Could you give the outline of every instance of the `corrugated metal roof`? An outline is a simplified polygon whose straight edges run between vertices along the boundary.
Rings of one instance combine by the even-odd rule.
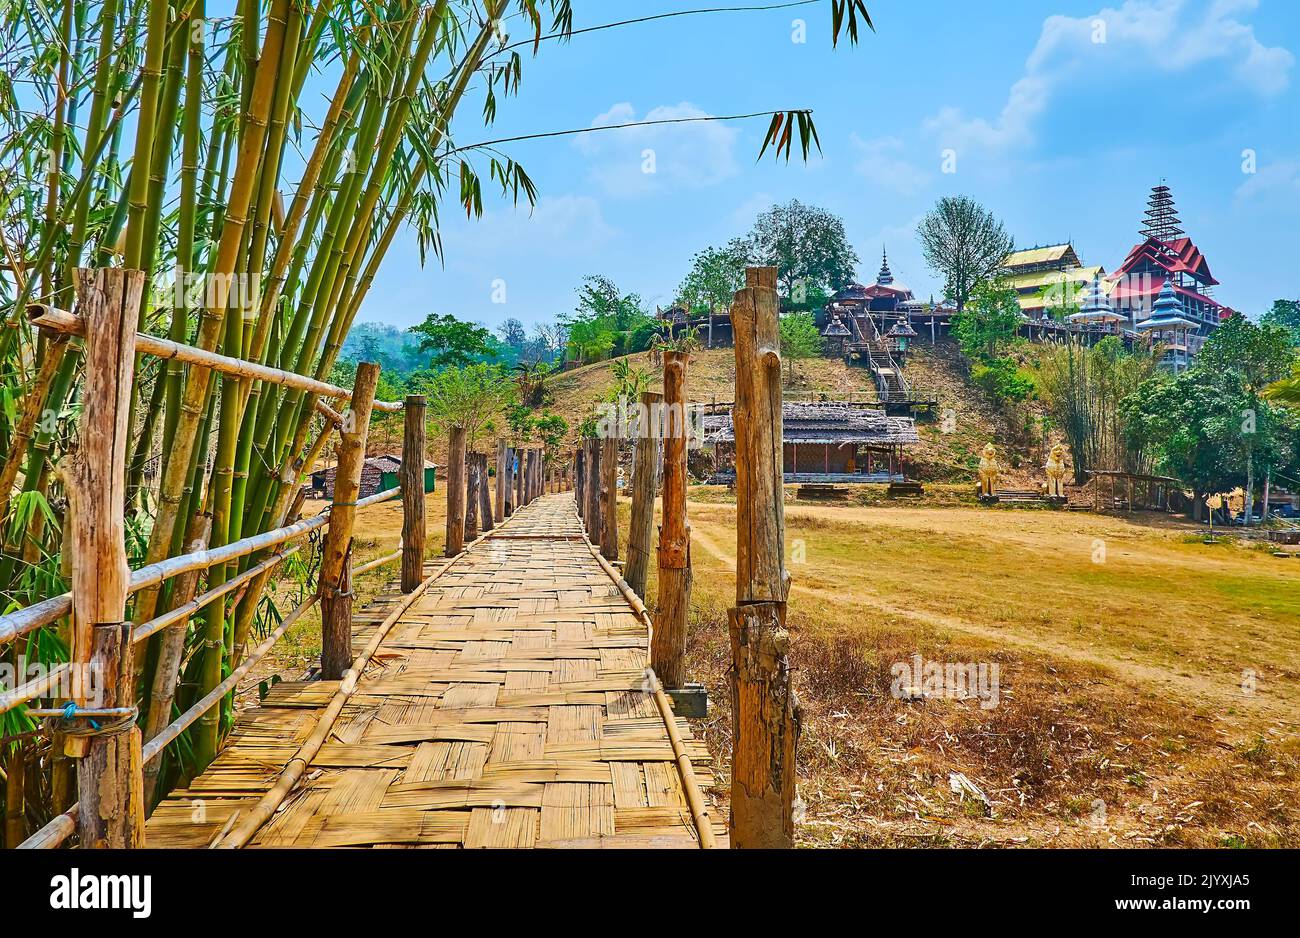
[[[889,416],[880,411],[836,402],[793,402],[783,404],[782,412],[784,440],[793,443],[833,444],[852,443],[884,445],[896,443],[906,445],[920,442],[913,418]],[[735,437],[731,414],[704,417],[705,443],[734,442]]]
[[[1046,246],[1014,251],[1006,257],[1003,263],[1004,268],[1060,260],[1072,246],[1068,243]]]

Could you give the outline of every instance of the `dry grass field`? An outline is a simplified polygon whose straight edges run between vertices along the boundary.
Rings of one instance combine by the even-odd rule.
[[[1112,517],[1043,511],[991,510],[968,506],[956,491],[938,493],[938,505],[787,503],[787,547],[790,551],[792,660],[805,715],[798,765],[803,816],[798,839],[805,846],[1293,846],[1300,844],[1300,562],[1226,540],[1208,545],[1192,526],[1155,516]],[[716,813],[725,817],[730,739],[726,610],[734,601],[734,504],[725,489],[696,487],[690,507],[695,585],[689,654],[691,675],[708,686],[713,710],[700,727],[717,758]],[[929,662],[997,664],[998,706],[983,710],[978,701],[934,698],[900,700],[891,694],[891,666],[918,653]],[[401,511],[396,502],[365,510],[358,521],[357,564],[390,552],[398,541]],[[287,637],[266,672],[296,678],[308,670],[319,650],[318,619],[310,614]],[[441,483],[429,500],[430,556],[441,554],[445,509]],[[396,570],[391,565],[358,581],[359,606]],[[953,773],[962,773],[989,801],[953,790]],[[626,532],[629,504],[622,502],[620,530]]]
[[[1300,563],[1228,541],[1208,545],[1191,526],[1151,516],[1120,517],[959,507],[868,507],[790,503],[786,511],[792,590],[789,609],[793,665],[806,719],[799,753],[801,794],[806,813],[798,838],[806,845],[873,846],[1191,846],[1294,846],[1299,843]],[[734,507],[721,490],[695,489],[690,510],[695,587],[690,653],[692,673],[708,686],[714,709],[706,729],[723,781],[715,795],[724,801],[730,718],[725,676],[729,655],[725,609],[734,602]],[[927,662],[998,664],[998,706],[983,710],[977,700],[894,698],[890,666],[918,654]],[[988,800],[953,790],[953,773],[963,774]]]

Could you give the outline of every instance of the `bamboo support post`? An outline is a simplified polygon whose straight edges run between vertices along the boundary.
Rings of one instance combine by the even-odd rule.
[[[514,510],[518,507],[515,502],[514,485],[515,463],[515,450],[511,447],[505,444],[502,449],[503,456],[502,487],[503,520],[512,516]]]
[[[733,848],[790,848],[794,839],[795,754],[800,728],[800,707],[792,686],[788,656],[789,636],[785,627],[789,577],[784,565],[782,392],[778,301],[775,268],[748,268],[745,288],[736,293],[732,309],[736,372],[736,397],[733,420],[736,444],[737,559],[736,573],[737,605],[728,612],[733,659],[731,677],[734,726],[730,831]]]
[[[454,557],[462,551],[465,540],[466,453],[466,431],[464,427],[452,427],[449,432],[449,449],[447,475],[447,516],[446,523],[445,556]]]
[[[527,469],[527,449],[516,449],[515,484],[515,504],[516,510],[525,507],[528,503],[526,495],[525,480]]]
[[[466,455],[466,476],[467,480],[465,506],[464,537],[466,541],[476,540],[479,534],[478,520],[481,495],[481,486],[482,482],[479,472],[478,454],[471,452]]]
[[[496,450],[495,499],[493,519],[496,525],[503,522],[505,518],[504,510],[505,506],[505,486],[506,480],[505,465],[507,448],[504,440],[498,440]]]
[[[400,585],[402,593],[410,593],[422,582],[427,530],[425,490],[426,400],[423,395],[409,395],[405,403],[403,448],[400,478],[402,493],[403,523],[402,528],[402,555]]]
[[[600,541],[600,510],[599,495],[600,489],[599,440],[592,438],[584,440],[586,455],[586,481],[584,497],[585,508],[584,519],[587,535],[592,542],[598,545]]]
[[[658,549],[658,596],[651,650],[651,666],[667,688],[676,689],[685,685],[685,653],[692,580],[690,549],[690,531],[686,516],[687,482],[687,434],[685,387],[686,369],[689,357],[685,352],[668,351],[664,353],[663,431],[663,497]]]
[[[579,518],[585,521],[585,464],[586,458],[585,443],[581,443],[575,452],[574,460],[575,468],[575,502]]]
[[[492,531],[495,526],[493,510],[489,470],[489,459],[487,453],[476,454],[479,461],[480,489],[480,530],[484,533]]]
[[[600,546],[602,554],[610,561],[616,561],[618,557],[618,523],[617,504],[618,438],[612,435],[600,440],[600,519]]]
[[[323,550],[319,577],[322,629],[321,673],[323,680],[339,680],[352,663],[352,602],[350,561],[352,540],[373,400],[380,371],[378,364],[363,362],[358,365],[350,409],[345,414],[340,436],[333,502]]]
[[[72,653],[74,703],[108,709],[134,706],[134,657],[130,623],[125,621],[131,576],[125,548],[126,464],[129,441],[137,317],[145,281],[144,272],[106,268],[76,271],[77,293],[85,334],[83,407],[76,451],[68,457],[64,477],[69,499],[69,523],[73,608]],[[82,848],[136,848],[144,846],[143,770],[140,731],[134,719],[109,723],[117,729],[91,731],[91,735],[66,736],[65,752],[77,758],[77,778],[82,808],[78,814],[77,830]]]
[[[631,501],[631,516],[628,539],[625,579],[638,596],[644,599],[650,561],[657,482],[658,449],[660,445],[659,417],[663,400],[663,393],[648,391],[641,394],[643,419],[638,420],[634,459]]]

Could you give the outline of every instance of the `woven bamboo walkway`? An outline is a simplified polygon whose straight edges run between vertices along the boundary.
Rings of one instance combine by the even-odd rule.
[[[645,686],[648,631],[588,550],[570,495],[549,495],[535,500],[441,575],[391,629],[301,783],[250,844],[259,847],[698,847],[698,838],[664,722]],[[266,793],[312,731],[338,682],[278,683],[259,707],[240,714],[226,750],[185,790],[173,792],[156,810],[146,827],[149,847],[206,847]],[[401,597],[393,590],[356,616],[356,646],[359,650]],[[682,718],[675,722],[704,790],[712,783],[709,753]]]

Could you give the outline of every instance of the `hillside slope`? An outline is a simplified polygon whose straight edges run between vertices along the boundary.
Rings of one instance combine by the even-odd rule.
[[[914,388],[929,390],[939,402],[935,413],[917,415],[921,444],[908,450],[909,474],[928,481],[971,482],[984,443],[994,442],[1008,471],[1008,484],[1016,484],[1034,474],[1038,446],[1026,447],[1007,416],[985,392],[969,382],[963,358],[954,344],[941,339],[937,346],[918,342],[906,368],[908,379]],[[786,397],[806,399],[824,395],[832,399],[859,399],[875,390],[871,375],[866,369],[848,366],[838,359],[821,358],[798,363],[785,387]],[[613,359],[557,375],[547,383],[553,399],[549,407],[575,428],[614,387]],[[692,403],[726,402],[734,399],[735,373],[734,350],[727,348],[693,352],[687,374],[687,393]],[[662,387],[662,369],[652,367],[648,353],[628,356],[633,367],[650,372],[652,389]]]

